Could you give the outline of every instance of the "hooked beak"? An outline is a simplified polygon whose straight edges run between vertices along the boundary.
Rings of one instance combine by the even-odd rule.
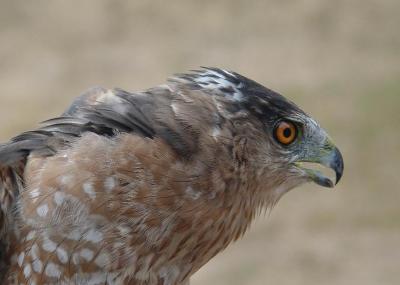
[[[323,153],[321,156],[313,159],[299,161],[299,162],[295,163],[296,166],[304,171],[310,180],[321,186],[331,188],[335,186],[340,180],[343,174],[344,165],[342,156],[338,148],[330,144],[329,147],[324,149],[321,153]],[[320,171],[308,168],[305,168],[303,162],[308,162],[317,163],[329,168],[333,170],[336,175],[336,179],[335,184],[331,179],[326,176]]]

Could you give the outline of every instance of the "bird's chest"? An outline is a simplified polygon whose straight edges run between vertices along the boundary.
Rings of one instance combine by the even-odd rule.
[[[110,221],[106,224],[98,215],[86,215],[84,221],[75,216],[73,225],[66,223],[67,217],[57,225],[37,222],[30,221],[23,226],[13,247],[13,253],[10,277],[15,278],[17,284],[57,284],[62,281],[60,284],[131,284],[139,285],[166,284],[182,284],[187,281],[190,276],[243,232],[247,226],[247,219],[242,210],[242,206],[238,204],[227,207],[222,207],[217,211],[196,211],[182,219],[180,212],[173,212],[165,213],[155,221],[156,216],[162,214],[158,210],[154,213],[148,213],[138,218],[134,218],[121,215],[119,223]],[[194,203],[190,208],[196,207]]]
[[[231,182],[233,175],[225,163],[221,170],[216,167],[211,172],[203,163],[195,162],[189,172],[180,161],[173,162],[172,155],[167,161],[165,153],[153,157],[157,163],[145,161],[154,154],[125,156],[125,152],[114,150],[99,159],[99,164],[82,158],[79,164],[73,162],[75,156],[85,158],[86,153],[61,153],[52,159],[53,167],[46,167],[30,178],[30,186],[20,199],[20,232],[11,252],[13,256],[9,277],[20,284],[93,284],[147,284],[179,284],[186,281],[191,275],[244,231],[248,223],[248,217],[243,199],[233,200],[225,196],[228,188],[233,195],[237,186]]]
[[[136,233],[120,226],[103,231],[99,229],[77,229],[73,231],[56,233],[42,229],[30,227],[25,227],[20,234],[19,240],[15,244],[8,279],[11,284],[116,284],[166,284],[182,284],[187,281],[189,277],[217,253],[227,246],[232,239],[234,232],[229,232],[225,225],[227,221],[222,219],[210,219],[202,223],[196,219],[184,230],[165,231],[165,235],[161,236],[154,233],[150,236],[150,232],[141,231]]]

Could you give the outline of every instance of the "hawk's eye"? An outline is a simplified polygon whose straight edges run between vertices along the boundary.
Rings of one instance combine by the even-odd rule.
[[[284,145],[288,145],[292,143],[297,137],[297,129],[294,123],[293,123],[289,121],[281,121],[276,124],[274,131],[274,136],[276,140],[280,143]]]

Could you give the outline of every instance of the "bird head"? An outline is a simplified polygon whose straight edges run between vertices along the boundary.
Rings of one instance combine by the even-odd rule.
[[[343,157],[326,132],[319,124],[296,105],[281,95],[239,74],[215,68],[206,68],[189,75],[181,77],[191,84],[191,88],[199,88],[213,95],[219,112],[234,125],[236,152],[236,159],[246,164],[246,168],[251,170],[262,185],[269,189],[274,189],[277,200],[284,193],[293,188],[307,182],[314,182],[321,186],[330,188],[339,182],[343,173]],[[335,174],[335,179],[328,176],[321,168],[331,169]]]

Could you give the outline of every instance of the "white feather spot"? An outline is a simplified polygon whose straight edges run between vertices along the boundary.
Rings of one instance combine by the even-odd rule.
[[[90,229],[87,234],[86,234],[84,238],[85,240],[90,242],[97,243],[103,240],[103,234],[99,231],[92,229]]]
[[[34,239],[36,235],[36,231],[33,230],[29,232],[26,238],[27,241],[29,241],[33,239],[33,237]]]
[[[45,217],[47,214],[49,209],[47,204],[44,204],[40,206],[36,209],[37,214],[41,217]]]
[[[201,192],[195,190],[190,186],[188,186],[185,190],[186,195],[190,198],[194,200],[196,200],[201,196]]]
[[[86,260],[88,262],[89,262],[93,259],[94,255],[94,252],[92,250],[85,248],[80,251],[80,256]]]
[[[80,255],[78,253],[74,253],[72,256],[72,262],[76,265],[78,265],[80,260]]]
[[[80,239],[82,235],[80,231],[77,229],[75,229],[73,230],[66,235],[67,239],[74,240],[76,241]]]
[[[229,75],[233,77],[236,77],[234,74],[225,69],[222,69],[222,71]]]
[[[112,90],[107,90],[107,91],[103,93],[96,98],[96,104],[98,104],[106,102],[121,103],[122,100],[114,94]]]
[[[159,272],[159,276],[164,279],[164,283],[167,284],[173,284],[178,277],[180,272],[179,268],[177,266],[171,265],[173,266],[165,266],[160,268]]]
[[[89,182],[85,182],[83,185],[83,190],[93,201],[96,197],[96,193],[94,189],[93,184]]]
[[[56,251],[57,255],[58,258],[61,263],[66,264],[68,261],[68,256],[67,252],[63,249],[64,248],[58,247]]]
[[[48,237],[44,238],[42,246],[43,249],[48,252],[54,252],[56,250],[57,246],[57,244],[48,238],[46,238]]]
[[[71,183],[72,181],[73,183],[73,176],[71,175],[64,175],[60,177],[60,183],[66,186],[70,185]]]
[[[65,198],[65,193],[58,191],[56,192],[55,192],[54,196],[54,200],[57,205],[61,205],[64,202]]]
[[[124,236],[128,235],[131,231],[132,230],[128,227],[124,226],[119,226],[117,227],[121,235]]]
[[[29,192],[30,196],[33,200],[33,202],[36,202],[40,194],[40,192],[39,188],[36,188],[34,189]]]
[[[39,248],[37,244],[35,243],[34,243],[31,248],[30,253],[30,257],[31,255],[32,259],[37,259],[39,255]]]
[[[221,129],[218,127],[214,127],[212,131],[212,137],[215,139],[217,139],[221,133]]]
[[[38,259],[37,259],[33,261],[32,266],[34,271],[38,273],[42,271],[43,267],[43,263]]]
[[[233,96],[233,98],[234,100],[239,102],[243,100],[243,94],[241,92],[237,91],[236,91]]]
[[[240,89],[243,88],[243,83],[241,82],[238,84],[235,83],[228,77],[231,76],[235,78],[237,77],[234,74],[228,71],[224,70],[220,72],[215,71],[211,70],[207,70],[201,74],[193,80],[204,88],[207,89],[212,90],[224,88],[233,90],[233,97],[231,93],[226,94],[226,98],[232,100],[239,102],[243,100],[243,95]]]
[[[23,252],[21,252],[18,257],[17,262],[20,267],[22,266],[25,256],[25,253]]]
[[[49,262],[46,266],[45,270],[45,274],[49,277],[51,277],[60,278],[61,274],[61,272],[58,266],[58,265],[55,264],[51,262]]]
[[[96,258],[95,260],[95,264],[99,266],[100,268],[104,268],[110,263],[110,259],[108,254],[104,253],[100,253]]]
[[[179,114],[179,108],[177,104],[173,103],[172,102],[171,107],[172,109],[175,114]]]
[[[26,264],[24,267],[23,273],[24,273],[25,278],[29,278],[31,274],[32,268],[31,270],[31,266],[30,264]]]
[[[111,192],[115,186],[116,185],[114,177],[112,177],[110,176],[105,179],[104,185],[105,189],[107,192]]]

